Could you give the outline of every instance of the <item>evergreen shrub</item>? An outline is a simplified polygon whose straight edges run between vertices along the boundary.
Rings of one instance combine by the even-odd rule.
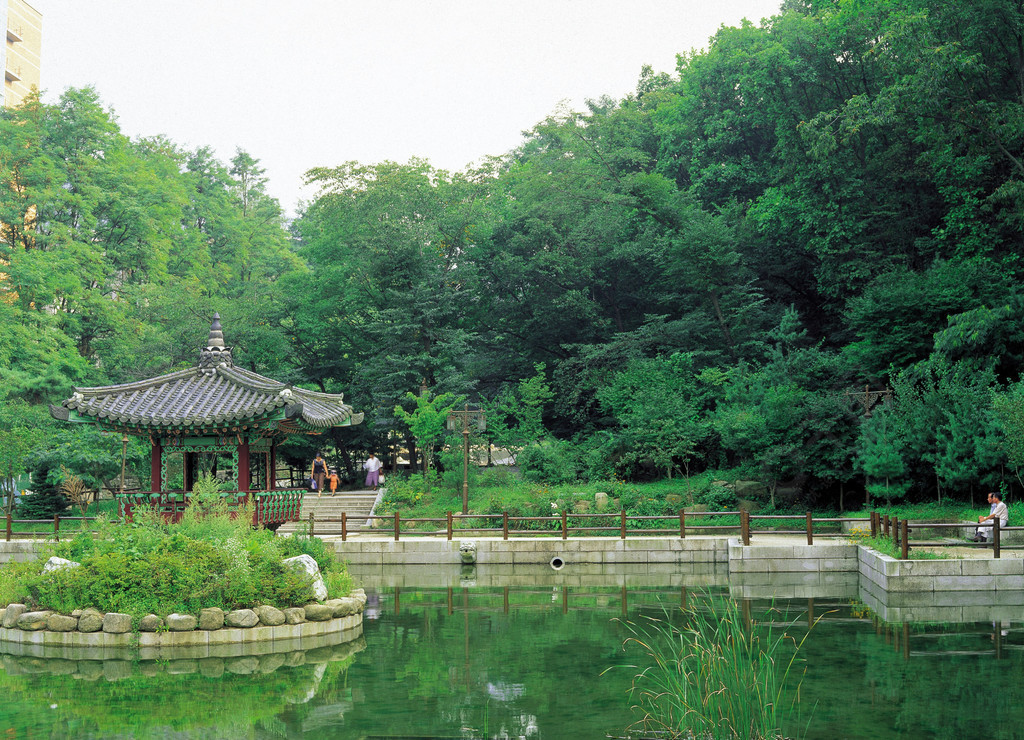
[[[51,519],[56,515],[64,513],[69,508],[69,500],[59,491],[60,472],[58,463],[48,458],[43,457],[37,459],[31,470],[32,477],[31,494],[21,496],[14,516],[18,519]]]

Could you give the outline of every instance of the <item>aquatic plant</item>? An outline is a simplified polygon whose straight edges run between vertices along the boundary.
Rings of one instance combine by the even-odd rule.
[[[809,630],[797,641],[788,633],[793,621],[780,628],[773,620],[780,613],[772,607],[761,622],[744,615],[733,600],[704,594],[679,613],[685,619],[681,627],[673,623],[667,611],[663,618],[643,616],[640,621],[623,621],[630,635],[624,642],[624,648],[640,647],[652,664],[635,674],[630,690],[633,708],[641,717],[629,729],[641,738],[716,740],[766,740],[793,736],[790,725],[796,721],[801,677],[790,676],[797,666],[797,657]]]

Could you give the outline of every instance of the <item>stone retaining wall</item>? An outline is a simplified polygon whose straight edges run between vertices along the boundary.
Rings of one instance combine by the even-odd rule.
[[[1024,559],[1017,558],[946,560],[898,560],[864,547],[859,547],[858,562],[861,579],[890,594],[905,592],[949,592],[1019,590],[1024,589]]]
[[[857,571],[857,546],[848,542],[832,542],[812,545],[784,544],[772,544],[760,545],[755,542],[745,547],[738,538],[728,540],[729,573],[804,573]]]
[[[22,604],[10,604],[0,610],[0,644],[33,645],[48,647],[101,648],[178,649],[183,647],[198,648],[196,657],[237,655],[238,644],[254,643],[277,644],[322,635],[360,630],[367,596],[362,589],[356,589],[350,597],[281,610],[268,606],[224,612],[219,609],[203,609],[200,616],[173,614],[163,619],[153,615],[146,616],[136,625],[130,615],[110,612],[104,614],[92,609],[78,610],[69,616],[47,611],[30,611]]]
[[[470,541],[476,543],[476,563],[482,565],[505,564],[549,564],[556,557],[566,566],[637,563],[659,564],[702,563],[728,563],[728,547],[725,538],[699,537],[639,537],[624,539],[608,537],[577,537],[566,539],[546,537],[509,539],[463,536],[450,541],[443,539],[410,538],[398,541],[379,539],[362,539],[336,540],[334,544],[338,556],[355,565],[457,564],[461,562],[459,550],[461,542]]]
[[[14,540],[10,541],[0,540],[0,564],[11,562],[26,562],[38,558],[40,547],[45,543],[32,540]]]

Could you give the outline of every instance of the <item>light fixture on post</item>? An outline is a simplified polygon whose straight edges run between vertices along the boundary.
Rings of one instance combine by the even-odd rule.
[[[470,409],[469,404],[465,404],[464,409],[456,411],[449,411],[447,418],[447,427],[449,431],[461,431],[463,436],[464,460],[464,476],[462,500],[462,515],[468,514],[468,469],[470,424],[474,423],[478,432],[486,431],[486,413],[481,409]]]

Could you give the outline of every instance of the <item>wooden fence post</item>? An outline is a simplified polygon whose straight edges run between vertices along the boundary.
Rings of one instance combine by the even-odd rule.
[[[877,536],[878,532],[878,521],[879,517],[878,512],[874,511],[870,511],[870,535],[873,539]]]
[[[1000,521],[998,517],[993,518],[993,544],[994,558],[1001,558],[1000,549]]]
[[[620,537],[623,541],[626,537],[626,514],[624,510],[620,512],[621,521],[620,522]]]
[[[453,512],[448,510],[447,515],[447,540],[451,542],[453,535]]]
[[[685,531],[685,510],[679,510],[680,539],[685,539],[686,534]]]
[[[508,520],[508,514],[506,510],[503,514],[503,540],[508,540],[509,533]]]
[[[749,511],[745,509],[741,509],[740,514],[741,535],[742,541],[744,546],[749,546],[750,542],[750,534]]]
[[[394,539],[396,542],[399,541],[400,522],[400,516],[399,511],[396,510],[394,513]]]
[[[901,523],[901,559],[905,560],[909,558],[908,525],[906,518]]]
[[[813,545],[813,528],[812,513],[808,511],[805,518],[806,523],[806,527],[807,545]]]
[[[347,541],[347,513],[343,511],[342,514],[342,518],[341,522],[342,528],[342,541]]]
[[[562,538],[563,540],[567,539],[567,512],[563,509],[561,516],[561,520]]]

